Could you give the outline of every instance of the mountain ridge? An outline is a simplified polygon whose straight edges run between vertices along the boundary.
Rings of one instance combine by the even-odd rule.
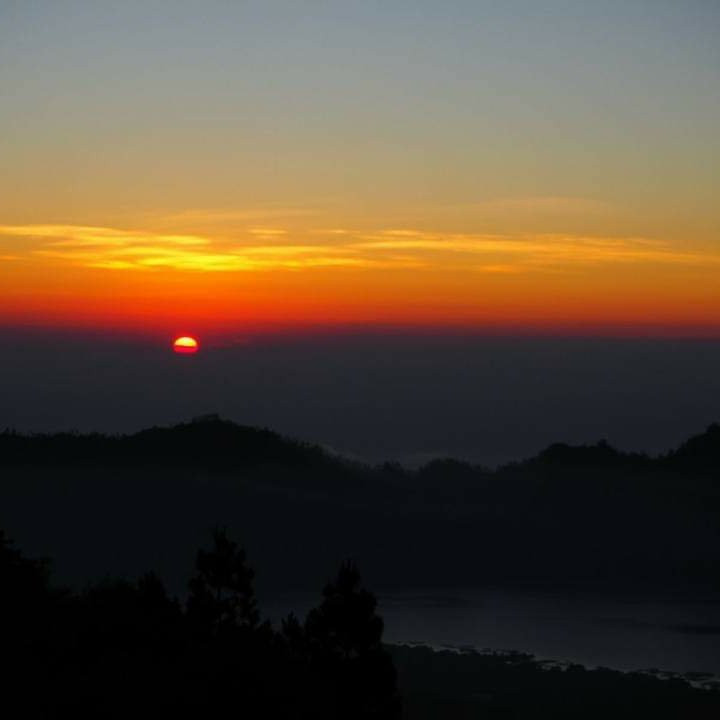
[[[174,464],[202,461],[210,466],[229,466],[260,462],[301,466],[319,464],[351,466],[428,476],[440,463],[464,471],[471,470],[485,474],[501,473],[510,469],[559,465],[571,467],[653,467],[684,471],[718,471],[720,464],[720,423],[711,423],[704,432],[691,436],[677,447],[657,456],[651,456],[641,452],[624,452],[601,440],[593,444],[572,445],[562,442],[552,443],[534,456],[501,465],[493,470],[482,465],[447,456],[437,456],[412,471],[396,461],[374,465],[327,451],[321,445],[297,440],[268,429],[236,423],[213,414],[168,426],[154,426],[128,434],[110,434],[69,432],[47,433],[20,433],[9,428],[0,433],[0,465],[21,461],[36,463],[85,462],[110,459],[123,463],[154,460]]]
[[[329,454],[318,446],[291,440],[269,430],[242,426],[211,415],[167,428],[152,428],[127,436],[64,434],[30,436],[8,431],[0,434],[0,525],[34,555],[55,557],[58,575],[78,584],[106,574],[133,576],[146,571],[149,555],[174,589],[173,579],[187,577],[187,560],[214,526],[226,527],[246,545],[269,587],[292,589],[322,584],[327,568],[354,557],[375,587],[465,586],[590,587],[599,591],[623,587],[720,589],[716,558],[720,555],[720,463],[716,462],[720,436],[716,425],[658,457],[618,451],[602,441],[588,446],[552,445],[534,457],[493,470],[448,458],[438,458],[413,471],[395,463],[371,466]]]

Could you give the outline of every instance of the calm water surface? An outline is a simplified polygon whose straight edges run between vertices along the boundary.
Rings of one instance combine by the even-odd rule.
[[[567,594],[490,591],[416,591],[411,592],[379,594],[380,611],[385,621],[385,641],[392,643],[419,643],[439,648],[448,647],[522,651],[534,654],[537,658],[580,663],[589,667],[601,666],[622,670],[657,669],[681,673],[706,672],[720,676],[720,598],[702,600],[656,599],[645,597],[614,598]],[[298,595],[264,603],[268,616],[274,621],[293,611],[301,617],[320,600],[317,596]]]

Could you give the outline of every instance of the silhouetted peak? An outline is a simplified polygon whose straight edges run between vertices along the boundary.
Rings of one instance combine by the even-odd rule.
[[[129,449],[143,453],[201,464],[229,466],[247,463],[277,463],[290,465],[305,464],[312,460],[319,460],[325,457],[323,451],[319,447],[307,445],[285,438],[271,430],[242,425],[223,419],[216,415],[207,415],[167,428],[152,428],[127,438]]]
[[[0,435],[1,461],[40,464],[88,464],[109,462],[118,464],[159,463],[171,465],[195,465],[207,467],[230,467],[248,464],[264,464],[302,465],[327,462],[327,456],[319,447],[290,440],[270,430],[241,425],[222,419],[216,415],[205,415],[187,422],[168,427],[153,427],[131,435],[111,436],[92,434],[63,433],[48,435],[23,435],[7,432]]]
[[[720,472],[720,424],[712,423],[703,433],[690,438],[679,446],[677,450],[670,453],[667,457],[668,462],[674,466]]]
[[[429,462],[421,468],[419,472],[431,474],[438,472],[452,472],[457,473],[472,472],[473,467],[467,462],[451,458],[437,458]]]
[[[449,480],[456,482],[460,482],[473,483],[477,482],[478,475],[489,472],[483,468],[478,466],[474,466],[467,462],[450,458],[439,458],[429,462],[417,470],[417,476],[420,483],[426,486],[438,484],[443,485]]]
[[[629,458],[611,446],[604,439],[593,445],[572,446],[562,443],[554,443],[540,453],[532,462],[550,465],[581,466],[604,466],[621,464]]]
[[[209,413],[196,416],[191,419],[191,424],[199,424],[216,423],[229,422],[222,419],[219,414],[215,413]]]

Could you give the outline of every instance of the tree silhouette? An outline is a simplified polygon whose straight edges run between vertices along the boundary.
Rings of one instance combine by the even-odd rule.
[[[25,558],[0,529],[0,630],[5,645],[14,641],[27,648],[39,641],[43,642],[49,620],[49,610],[56,597],[49,585],[50,564],[46,560]]]
[[[317,712],[320,717],[367,718],[400,718],[401,705],[397,689],[395,672],[391,659],[382,646],[383,620],[376,614],[377,602],[373,594],[362,587],[360,574],[354,562],[346,562],[341,567],[335,580],[325,586],[321,605],[309,613],[304,627],[316,683],[321,695]]]
[[[196,574],[189,582],[190,592],[187,603],[188,618],[197,625],[205,628],[213,635],[218,635],[227,630],[242,628],[256,629],[259,624],[259,618],[253,586],[254,572],[246,563],[246,555],[244,550],[228,538],[224,530],[216,529],[213,534],[214,546],[212,550],[199,550],[196,559]]]
[[[189,583],[186,618],[188,625],[190,646],[187,660],[191,669],[185,690],[188,694],[188,706],[204,716],[236,707],[247,713],[255,713],[251,717],[271,716],[272,694],[269,689],[275,657],[274,636],[269,622],[260,625],[253,584],[254,572],[247,564],[245,551],[227,536],[224,530],[216,529],[213,534],[213,547],[208,550],[199,550],[196,557],[196,571]]]
[[[0,682],[2,701],[5,710],[32,692],[36,678],[42,675],[53,662],[54,646],[53,630],[56,625],[56,604],[61,594],[49,588],[49,561],[26,558],[0,529],[0,636],[2,644],[2,660],[0,664]]]
[[[346,660],[352,659],[380,649],[383,629],[383,621],[375,612],[377,603],[373,594],[362,588],[360,574],[354,563],[346,562],[341,567],[335,580],[327,584],[323,591],[323,601],[319,608],[313,610],[309,613],[306,623],[308,633],[322,652]]]
[[[48,592],[49,562],[45,560],[30,559],[23,556],[21,552],[14,548],[11,540],[0,529],[0,571],[4,580],[0,597],[1,602],[11,602],[22,596],[26,599],[28,595],[42,597]]]
[[[699,690],[678,678],[660,680],[647,674],[585,669],[577,665],[554,671],[523,653],[436,652],[432,649],[382,645],[383,623],[378,616],[376,598],[363,587],[355,564],[344,563],[335,579],[325,587],[320,605],[310,612],[304,625],[292,614],[285,619],[279,632],[258,622],[250,570],[243,551],[222,532],[215,532],[213,549],[201,551],[189,606],[210,622],[203,633],[188,625],[189,617],[153,573],[134,581],[107,579],[78,593],[55,590],[48,582],[48,562],[25,558],[0,531],[0,634],[3,656],[0,665],[0,714],[29,720],[139,717],[188,719],[209,717],[282,718],[289,720],[397,720],[402,716],[393,661],[400,667],[408,716],[449,720],[472,717],[497,717],[539,720],[582,717],[590,720],[650,717],[661,720],[720,717],[720,692]]]

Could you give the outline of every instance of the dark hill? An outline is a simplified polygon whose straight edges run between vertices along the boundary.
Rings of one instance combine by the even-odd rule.
[[[293,441],[268,430],[245,427],[211,416],[169,428],[152,428],[129,436],[0,434],[0,523],[32,554],[53,556],[59,578],[77,582],[104,575],[136,575],[149,567],[158,568],[172,585],[187,576],[186,561],[214,525],[224,525],[245,542],[254,564],[263,570],[259,585],[288,588],[321,584],[327,569],[349,555],[360,561],[373,587],[452,585],[588,586],[610,590],[625,587],[700,590],[718,585],[717,558],[720,554],[720,426],[714,425],[662,458],[620,452],[603,442],[579,448],[556,443],[534,458],[493,470],[450,459],[438,459],[413,472],[391,462],[375,469],[330,455],[318,447]]]
[[[666,459],[667,466],[677,470],[697,472],[713,475],[717,478],[720,471],[720,424],[714,423],[707,428],[705,433],[691,437],[677,449],[669,453]]]
[[[82,435],[74,433],[23,435],[7,431],[0,436],[0,450],[3,464],[41,464],[56,465],[110,463],[124,465],[151,463],[173,466],[189,465],[225,469],[266,463],[278,465],[301,466],[328,462],[329,458],[318,447],[293,441],[268,430],[238,425],[215,416],[208,416],[167,428],[154,427],[131,435],[108,436],[96,434]]]

